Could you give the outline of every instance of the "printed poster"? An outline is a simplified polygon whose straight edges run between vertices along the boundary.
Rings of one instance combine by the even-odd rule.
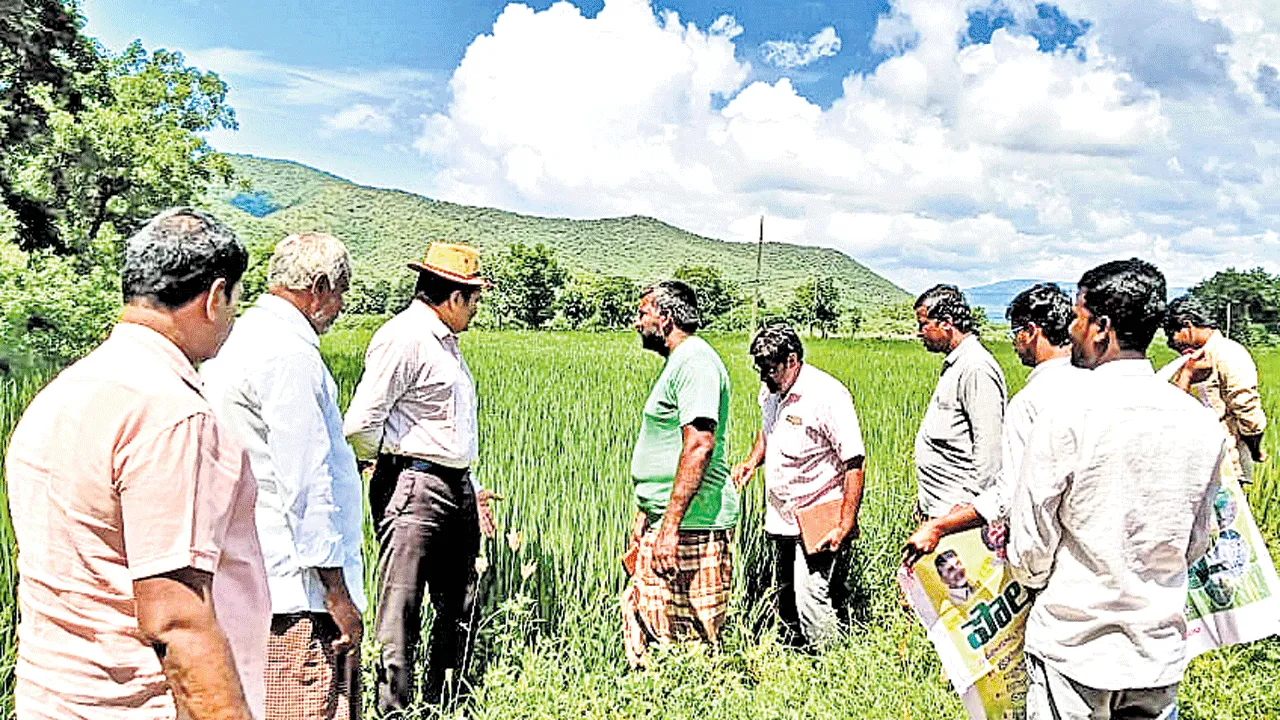
[[[1024,720],[1027,683],[1022,649],[1024,628],[1031,601],[1029,593],[1011,577],[1005,562],[1004,526],[991,525],[943,538],[934,554],[923,556],[911,569],[899,568],[898,579],[908,601],[923,624],[952,683],[974,720]]]
[[[1280,582],[1265,543],[1259,532],[1239,482],[1225,472],[1215,503],[1217,536],[1212,547],[1205,557],[1193,564],[1189,572],[1189,592],[1186,610],[1190,648],[1193,656],[1223,646],[1254,641],[1280,633]]]
[[[943,539],[935,553],[921,558],[912,569],[899,568],[898,579],[908,601],[924,625],[947,674],[974,720],[1025,720],[1026,677],[1022,651],[1024,628],[1032,597],[1012,578],[1004,562],[1004,529],[987,526]],[[1209,553],[1190,568],[1187,607],[1189,652],[1194,656],[1222,646],[1251,642],[1280,633],[1280,580],[1238,480],[1225,474],[1215,501],[1217,533]]]

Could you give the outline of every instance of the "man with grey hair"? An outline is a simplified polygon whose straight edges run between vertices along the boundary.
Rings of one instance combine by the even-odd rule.
[[[360,718],[359,651],[364,607],[362,550],[362,485],[354,454],[343,436],[335,383],[319,352],[319,338],[338,317],[351,276],[349,252],[340,240],[321,232],[288,236],[276,246],[268,267],[268,289],[236,324],[219,356],[202,366],[207,396],[222,424],[245,446],[258,486],[257,523],[269,572],[272,618],[266,673],[267,720]]]
[[[93,352],[61,373],[32,401],[12,435],[6,460],[8,496],[18,547],[20,625],[14,699],[18,717],[25,720],[129,717],[246,720],[263,717],[263,673],[270,616],[267,582],[254,517],[256,487],[238,443],[220,426],[203,395],[195,366],[218,353],[231,327],[248,254],[234,235],[207,213],[187,207],[162,212],[127,243],[122,275],[125,310],[109,338]]]
[[[725,460],[725,434],[728,417],[730,385],[726,368],[712,347],[694,334],[700,325],[695,292],[687,284],[665,280],[642,293],[635,326],[644,346],[665,358],[665,365],[647,400],[631,466],[638,509],[632,524],[632,547],[624,561],[633,577],[621,601],[627,657],[633,667],[643,666],[649,641],[664,642],[684,635],[715,644],[725,618],[732,581],[731,539],[739,514],[739,498]]]

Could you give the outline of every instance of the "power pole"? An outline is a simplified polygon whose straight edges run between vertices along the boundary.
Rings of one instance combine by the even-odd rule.
[[[759,237],[757,251],[757,259],[751,317],[751,333],[755,332],[757,328],[757,314],[760,302],[760,293],[762,254],[764,234],[764,216],[762,215],[760,219]]]
[[[1227,303],[1226,324],[1226,335],[1229,339],[1231,335],[1232,309],[1232,304],[1230,301]]]

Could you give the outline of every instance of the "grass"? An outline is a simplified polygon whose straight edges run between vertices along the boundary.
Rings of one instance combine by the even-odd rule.
[[[484,545],[483,606],[478,610],[479,641],[466,677],[471,690],[450,712],[474,718],[753,718],[959,718],[964,712],[947,685],[923,632],[898,609],[891,579],[913,499],[912,440],[941,362],[910,342],[867,340],[809,340],[807,360],[835,375],[853,391],[869,453],[867,494],[862,517],[863,535],[852,552],[852,631],[832,648],[812,657],[787,650],[779,644],[767,610],[770,559],[762,534],[762,488],[758,480],[748,489],[737,544],[734,600],[721,653],[686,647],[663,650],[654,670],[636,674],[625,670],[616,598],[625,580],[618,564],[632,507],[627,467],[643,401],[662,364],[659,357],[641,350],[633,334],[472,332],[462,342],[480,391],[481,457],[475,469],[483,482],[508,498],[496,507],[501,537]],[[1183,718],[1280,718],[1280,641],[1218,651],[1195,661],[1183,689]],[[731,460],[742,456],[757,427],[756,384],[741,335],[710,336],[729,369],[734,388],[728,437]],[[323,339],[322,349],[338,383],[344,405],[358,380],[364,347],[373,329],[367,323],[345,322]],[[1264,467],[1250,493],[1256,516],[1273,542],[1280,529],[1280,478],[1274,462]],[[8,682],[12,648],[12,552],[6,552],[0,568],[0,593],[10,592],[0,618],[0,682]],[[1280,352],[1265,350],[1258,354],[1268,415],[1279,418]],[[1005,343],[992,344],[1015,391],[1027,376]],[[16,415],[29,393],[15,390],[6,395],[3,419]],[[1271,436],[1268,452],[1280,452]]]

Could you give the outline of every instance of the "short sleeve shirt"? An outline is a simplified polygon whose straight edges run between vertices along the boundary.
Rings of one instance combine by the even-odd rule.
[[[670,355],[646,402],[639,435],[633,452],[632,469],[637,504],[652,520],[659,521],[666,511],[683,448],[683,427],[701,418],[715,421],[715,445],[701,483],[681,522],[681,529],[723,529],[735,526],[739,513],[739,497],[729,478],[725,456],[725,439],[730,394],[728,373],[716,352],[703,339],[693,336],[680,343]]]
[[[265,687],[263,677],[270,610],[266,577],[254,519],[256,486],[239,445],[220,429],[201,394],[198,374],[178,348],[160,334],[139,325],[121,324],[101,347],[59,375],[31,402],[11,437],[5,464],[10,506],[18,547],[20,621],[15,703],[22,718],[173,718],[176,712],[154,649],[142,641],[138,628],[132,582],[188,567],[214,574],[213,600],[251,708],[261,718]]]
[[[843,481],[846,463],[865,454],[858,418],[850,392],[836,379],[816,367],[805,363],[785,396],[769,392],[762,384],[760,398],[766,452],[764,461],[767,502],[765,520],[766,533],[784,536],[797,536],[800,530],[795,517],[795,510],[843,496]]]

